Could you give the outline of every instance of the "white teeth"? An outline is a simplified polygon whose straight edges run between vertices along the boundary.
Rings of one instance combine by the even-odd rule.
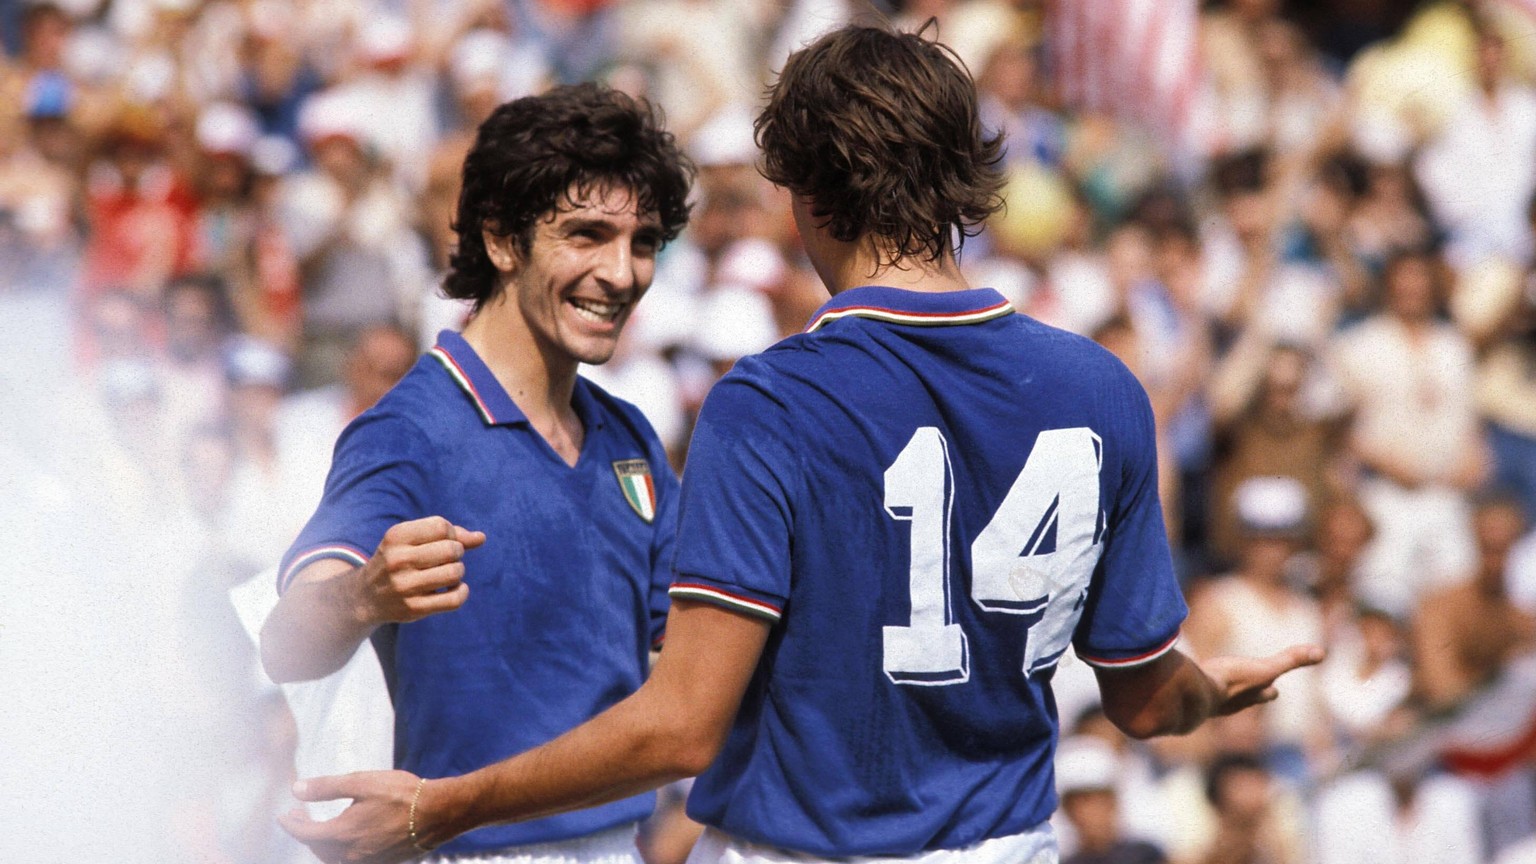
[[[621,303],[609,303],[579,298],[570,298],[570,303],[579,315],[585,319],[597,323],[611,323],[616,319],[626,306]]]

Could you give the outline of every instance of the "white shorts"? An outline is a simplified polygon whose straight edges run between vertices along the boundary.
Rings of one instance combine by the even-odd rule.
[[[845,864],[970,864],[1057,864],[1059,859],[1055,836],[1047,822],[1022,834],[990,839],[963,849],[933,851],[909,857],[864,857],[841,859],[826,859],[751,843],[731,837],[712,828],[706,830],[693,849],[687,864],[817,864],[834,860]]]
[[[581,838],[541,844],[531,844],[487,852],[456,855],[431,855],[424,859],[429,864],[643,864],[636,843],[636,826],[631,824],[611,829]]]

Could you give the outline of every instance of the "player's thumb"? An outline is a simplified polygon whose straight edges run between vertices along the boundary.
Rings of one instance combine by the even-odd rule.
[[[293,784],[292,793],[300,801],[313,802],[355,797],[355,791],[357,784],[356,775],[344,775],[322,776],[298,780]]]
[[[455,538],[467,549],[472,549],[480,546],[486,541],[486,533],[479,531],[473,531],[460,526],[455,526]]]

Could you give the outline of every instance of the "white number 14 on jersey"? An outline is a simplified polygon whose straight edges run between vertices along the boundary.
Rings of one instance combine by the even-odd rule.
[[[1053,665],[1070,642],[1103,543],[1099,493],[1102,441],[1091,429],[1080,427],[1043,431],[1003,501],[971,546],[971,599],[984,611],[1041,617],[1029,628],[1021,669],[1027,675]],[[909,625],[883,627],[884,672],[896,684],[939,685],[968,681],[970,662],[966,637],[954,611],[950,595],[951,512],[955,489],[946,440],[937,427],[920,427],[884,474],[885,509],[892,518],[912,523],[909,580],[911,612]]]

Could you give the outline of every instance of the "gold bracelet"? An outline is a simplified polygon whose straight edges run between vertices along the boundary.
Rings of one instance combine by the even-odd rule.
[[[430,847],[423,846],[417,836],[416,831],[416,814],[420,796],[426,781],[426,777],[419,777],[409,810],[408,823],[408,834],[412,844],[418,851],[425,853],[432,851]]]

